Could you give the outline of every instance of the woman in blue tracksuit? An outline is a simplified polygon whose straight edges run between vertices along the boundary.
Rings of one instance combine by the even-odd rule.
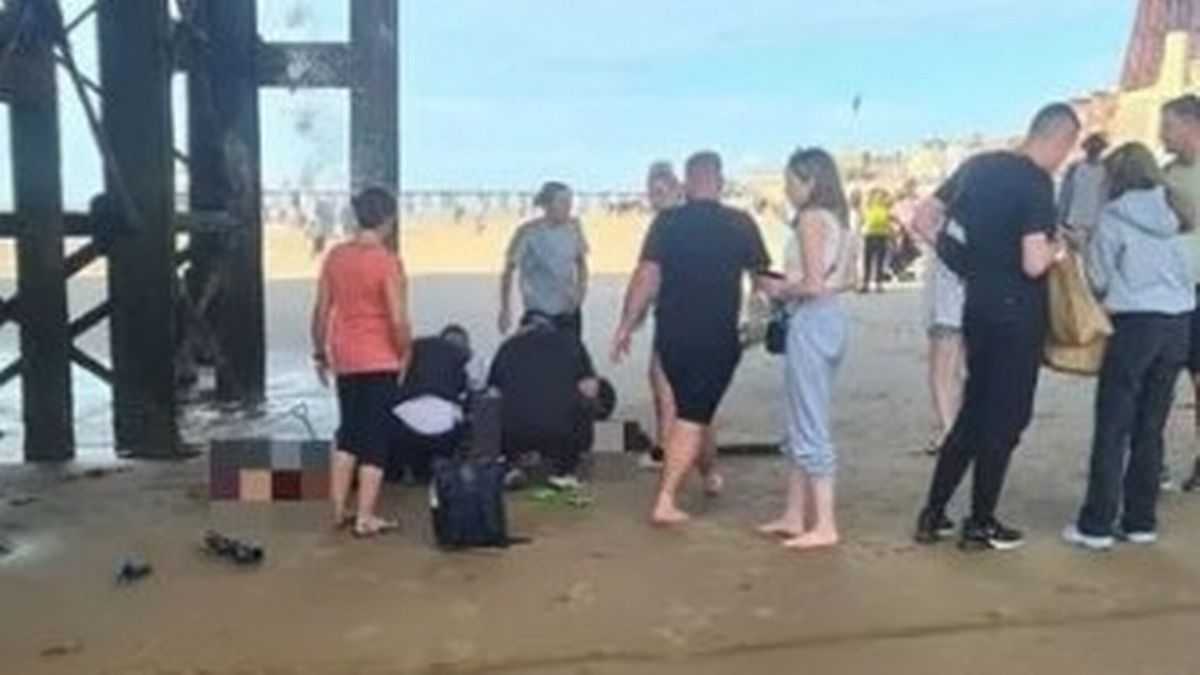
[[[834,482],[837,465],[836,452],[829,423],[832,389],[846,349],[848,320],[838,294],[854,287],[852,279],[856,256],[851,253],[855,235],[849,227],[849,208],[833,157],[821,149],[804,149],[792,155],[785,172],[787,196],[797,212],[787,253],[784,280],[763,280],[763,288],[773,299],[787,303],[789,315],[785,359],[786,419],[786,450],[792,462],[785,513],[778,519],[759,528],[763,534],[782,537],[787,548],[809,549],[836,545],[840,539],[834,512]],[[807,514],[808,503],[812,504],[815,512]]]

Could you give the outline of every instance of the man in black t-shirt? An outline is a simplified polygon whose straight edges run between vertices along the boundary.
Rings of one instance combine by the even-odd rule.
[[[920,211],[918,227],[927,235],[947,217],[960,224],[966,237],[957,261],[947,263],[962,275],[965,283],[963,330],[967,351],[967,378],[961,412],[941,448],[926,507],[919,516],[916,537],[920,543],[934,543],[954,531],[944,510],[969,467],[974,463],[971,515],[963,524],[961,548],[1011,550],[1023,544],[1023,534],[1001,524],[994,515],[1013,451],[1030,422],[1048,321],[1047,270],[1064,256],[1064,248],[1056,237],[1053,174],[1074,148],[1080,131],[1079,118],[1070,106],[1056,103],[1037,113],[1028,136],[1018,151],[987,153],[968,160]]]
[[[687,204],[658,214],[646,237],[640,262],[627,292],[622,320],[614,339],[613,360],[627,356],[632,336],[651,304],[655,303],[655,348],[677,404],[677,418],[668,433],[664,472],[651,520],[658,525],[682,524],[689,516],[676,506],[676,492],[705,447],[716,447],[710,424],[740,359],[738,324],[744,275],[767,270],[770,262],[759,229],[750,215],[719,203],[724,185],[719,155],[703,151],[688,160],[686,174]],[[710,465],[701,466],[710,493],[719,492],[721,480]]]
[[[489,377],[489,385],[499,390],[502,397],[502,442],[504,454],[515,467],[521,454],[538,453],[549,466],[551,486],[561,488],[578,487],[577,471],[581,455],[590,450],[593,442],[593,421],[589,399],[596,399],[599,389],[592,362],[583,344],[572,330],[556,326],[552,318],[535,313],[526,316],[520,330],[502,344],[493,361]]]

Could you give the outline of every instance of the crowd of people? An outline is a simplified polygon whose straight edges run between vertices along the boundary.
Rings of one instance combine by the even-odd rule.
[[[1098,551],[1119,540],[1145,545],[1157,539],[1156,501],[1166,480],[1163,435],[1179,373],[1188,367],[1200,392],[1200,319],[1196,310],[1200,266],[1200,98],[1188,95],[1164,106],[1162,140],[1174,159],[1163,169],[1147,146],[1131,142],[1108,152],[1104,137],[1089,136],[1056,193],[1055,175],[1077,148],[1083,127],[1072,106],[1056,103],[1037,112],[1020,147],[971,157],[931,195],[920,200],[912,183],[893,195],[881,190],[848,194],[832,155],[819,148],[801,148],[784,164],[785,195],[793,216],[783,259],[776,270],[753,215],[722,202],[726,187],[720,155],[705,151],[688,158],[680,181],[669,162],[656,162],[647,174],[647,197],[655,212],[630,281],[609,353],[614,364],[628,357],[636,333],[653,313],[649,382],[656,421],[655,447],[644,461],[662,472],[648,518],[658,527],[682,526],[691,519],[678,501],[681,487],[695,469],[707,494],[719,495],[725,485],[716,463],[715,419],[747,345],[738,327],[747,291],[770,301],[783,378],[783,446],[790,468],[783,512],[758,530],[795,550],[833,546],[841,539],[835,512],[838,445],[830,422],[833,391],[851,339],[845,293],[881,291],[888,275],[903,278],[916,258],[925,258],[924,301],[929,343],[929,382],[936,429],[928,448],[937,459],[914,539],[932,545],[957,533],[964,550],[1009,550],[1023,545],[1024,535],[996,517],[1012,456],[1032,418],[1049,323],[1048,273],[1074,256],[1114,326],[1098,377],[1091,461],[1084,505],[1062,534],[1067,542]],[[404,267],[387,243],[398,216],[393,195],[368,189],[352,201],[359,227],[353,237],[329,251],[322,270],[312,325],[314,356],[323,379],[334,373],[342,420],[333,461],[334,521],[367,538],[396,526],[376,513],[381,480],[406,474],[428,481],[430,458],[455,451],[471,396],[486,389],[503,396],[502,448],[519,483],[531,457],[540,460],[547,484],[562,489],[578,488],[580,458],[591,449],[598,400],[608,396],[581,335],[588,285],[588,246],[567,185],[551,181],[536,197],[543,215],[518,228],[504,257],[497,325],[505,340],[487,370],[472,353],[470,335],[453,325],[436,336],[413,339]],[[959,528],[946,511],[968,470],[974,472],[969,512]],[[511,293],[516,279],[523,310],[514,328]],[[357,471],[357,508],[352,514],[347,498]]]

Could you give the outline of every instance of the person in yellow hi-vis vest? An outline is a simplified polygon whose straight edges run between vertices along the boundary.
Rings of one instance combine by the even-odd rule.
[[[872,281],[877,292],[884,292],[884,276],[888,253],[893,234],[894,218],[892,214],[890,196],[886,190],[877,188],[869,194],[862,218],[862,232],[864,239],[863,269],[861,293],[869,292]]]

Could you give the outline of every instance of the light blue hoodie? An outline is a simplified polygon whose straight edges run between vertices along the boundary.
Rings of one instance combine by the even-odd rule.
[[[1104,206],[1096,231],[1088,245],[1087,272],[1093,289],[1111,314],[1134,313],[1183,314],[1195,309],[1196,297],[1192,271],[1184,243],[1179,235],[1180,223],[1167,200],[1165,188],[1131,191]]]

